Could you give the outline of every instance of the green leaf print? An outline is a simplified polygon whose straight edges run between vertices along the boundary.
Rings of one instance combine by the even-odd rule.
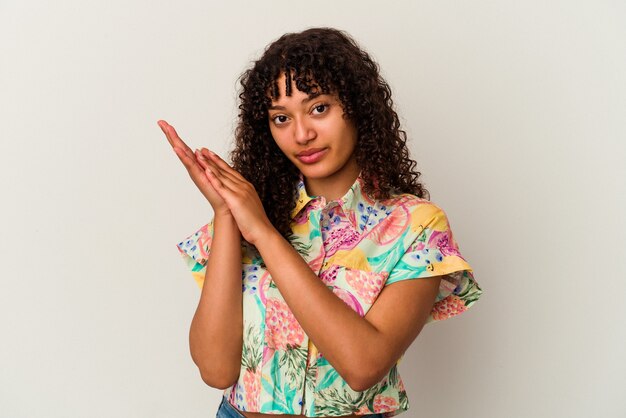
[[[303,347],[293,347],[288,345],[286,351],[277,353],[281,353],[279,364],[280,368],[285,370],[285,376],[289,379],[291,384],[295,387],[300,387],[302,384],[302,380],[304,376],[299,372],[306,367],[307,352],[307,348]]]
[[[467,307],[471,306],[475,302],[479,299],[482,294],[482,290],[476,282],[470,276],[467,270],[462,272],[463,278],[461,279],[464,283],[464,286],[458,294],[457,292],[457,296],[461,298],[464,302]]]
[[[283,388],[283,392],[285,396],[285,401],[286,405],[288,405],[287,409],[289,414],[294,414],[293,405],[294,399],[296,395],[296,388],[292,388],[287,382]]]
[[[401,237],[396,245],[395,245],[388,251],[384,253],[374,257],[368,257],[367,260],[371,267],[373,271],[390,271],[396,264],[398,260],[400,260],[406,250],[402,244],[403,240]],[[406,233],[402,236],[406,235]]]
[[[315,411],[315,415],[320,416],[335,416],[348,415],[353,412],[350,406],[355,402],[348,392],[340,392],[335,388],[331,388],[327,390],[318,392],[316,395]]]
[[[272,357],[272,364],[270,368],[270,372],[272,381],[275,385],[276,386],[280,387],[281,385],[281,374],[279,369],[277,352],[276,351]]]
[[[310,254],[310,251],[312,247],[312,242],[306,243],[300,240],[302,239],[296,235],[291,235],[293,236],[289,237],[289,241],[292,246],[297,252],[301,254],[303,258],[308,258]]]
[[[317,378],[317,366],[318,365],[314,364],[313,365],[308,367],[306,370],[306,383],[308,387],[311,391],[314,391],[315,383],[315,382]]]
[[[203,264],[198,262],[197,261],[191,270],[192,272],[196,272],[201,271],[207,267]]]
[[[409,408],[409,403],[406,391],[400,391],[398,392],[399,398],[399,405],[401,410],[408,410]]]
[[[263,378],[262,377],[261,382],[262,386],[265,391],[270,394],[271,394],[274,392],[274,388],[272,387],[267,379]],[[263,409],[265,409],[265,406],[268,404],[264,404]]]
[[[295,397],[296,389],[291,387],[288,383],[282,383],[281,374],[278,357],[275,353],[272,358],[272,363],[270,369],[270,374],[271,380],[274,384],[274,388],[263,379],[263,388],[271,395],[273,395],[271,400],[265,403],[262,408],[263,411],[274,411],[278,408],[281,413],[294,414],[293,403],[293,398]],[[284,399],[277,395],[282,395],[285,397]]]
[[[422,228],[422,231],[416,239],[417,242],[423,242],[425,243],[427,239],[427,236],[426,231],[422,225],[420,225],[420,228]]]
[[[332,385],[332,384],[339,375],[337,371],[335,369],[331,369],[326,372],[326,373],[322,379],[318,384],[315,391],[319,391],[325,389],[330,386]]]
[[[399,381],[399,375],[397,369],[397,364],[390,369],[388,382],[389,381],[389,386],[395,387],[398,385]]]
[[[373,400],[376,394],[383,392],[387,389],[388,384],[380,382],[365,391],[359,392],[346,388],[340,392],[335,388],[331,388],[317,392],[316,399],[316,405],[315,409],[316,415],[328,415],[333,416],[348,415],[366,405],[373,411]]]
[[[261,343],[261,335],[257,328],[252,323],[244,329],[244,337],[242,351],[242,366],[248,370],[255,371],[261,362],[262,360]]]
[[[373,412],[374,410],[374,402],[375,398],[373,397],[370,398],[370,399],[365,402],[366,403],[369,410]]]
[[[322,357],[318,359],[316,363],[319,367],[328,366],[330,366],[330,364],[326,358],[324,357]]]
[[[390,279],[393,279],[397,277],[405,278],[406,277],[418,277],[426,270],[426,266],[422,266],[418,267],[412,266],[406,263],[401,259],[396,265],[393,270],[392,274],[390,275]]]

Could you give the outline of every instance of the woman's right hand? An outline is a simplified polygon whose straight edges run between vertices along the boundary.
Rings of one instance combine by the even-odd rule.
[[[178,135],[175,129],[164,120],[159,120],[157,123],[166,136],[168,141],[179,158],[187,170],[191,178],[201,192],[207,199],[211,205],[216,216],[221,215],[230,215],[230,211],[225,202],[215,190],[208,179],[205,172],[208,158],[208,150],[204,149],[195,153],[190,149]]]

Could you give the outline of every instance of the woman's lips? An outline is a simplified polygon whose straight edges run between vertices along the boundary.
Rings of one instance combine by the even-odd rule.
[[[324,157],[328,150],[328,148],[325,148],[318,151],[308,155],[297,155],[297,158],[304,163],[309,164],[315,163]]]

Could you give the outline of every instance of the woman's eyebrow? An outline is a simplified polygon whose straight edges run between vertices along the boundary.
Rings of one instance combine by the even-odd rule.
[[[304,98],[301,102],[301,104],[305,104],[325,94],[316,93]],[[277,105],[273,105],[268,108],[268,110],[285,110],[284,106]]]

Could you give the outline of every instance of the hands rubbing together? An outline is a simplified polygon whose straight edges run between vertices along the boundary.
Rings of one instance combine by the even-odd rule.
[[[215,217],[232,217],[238,226],[243,238],[255,246],[257,239],[267,234],[269,230],[274,229],[266,214],[261,201],[253,185],[216,154],[205,148],[193,152],[178,135],[174,127],[159,119],[158,124],[166,136],[168,141],[200,191],[207,199],[213,208]]]

